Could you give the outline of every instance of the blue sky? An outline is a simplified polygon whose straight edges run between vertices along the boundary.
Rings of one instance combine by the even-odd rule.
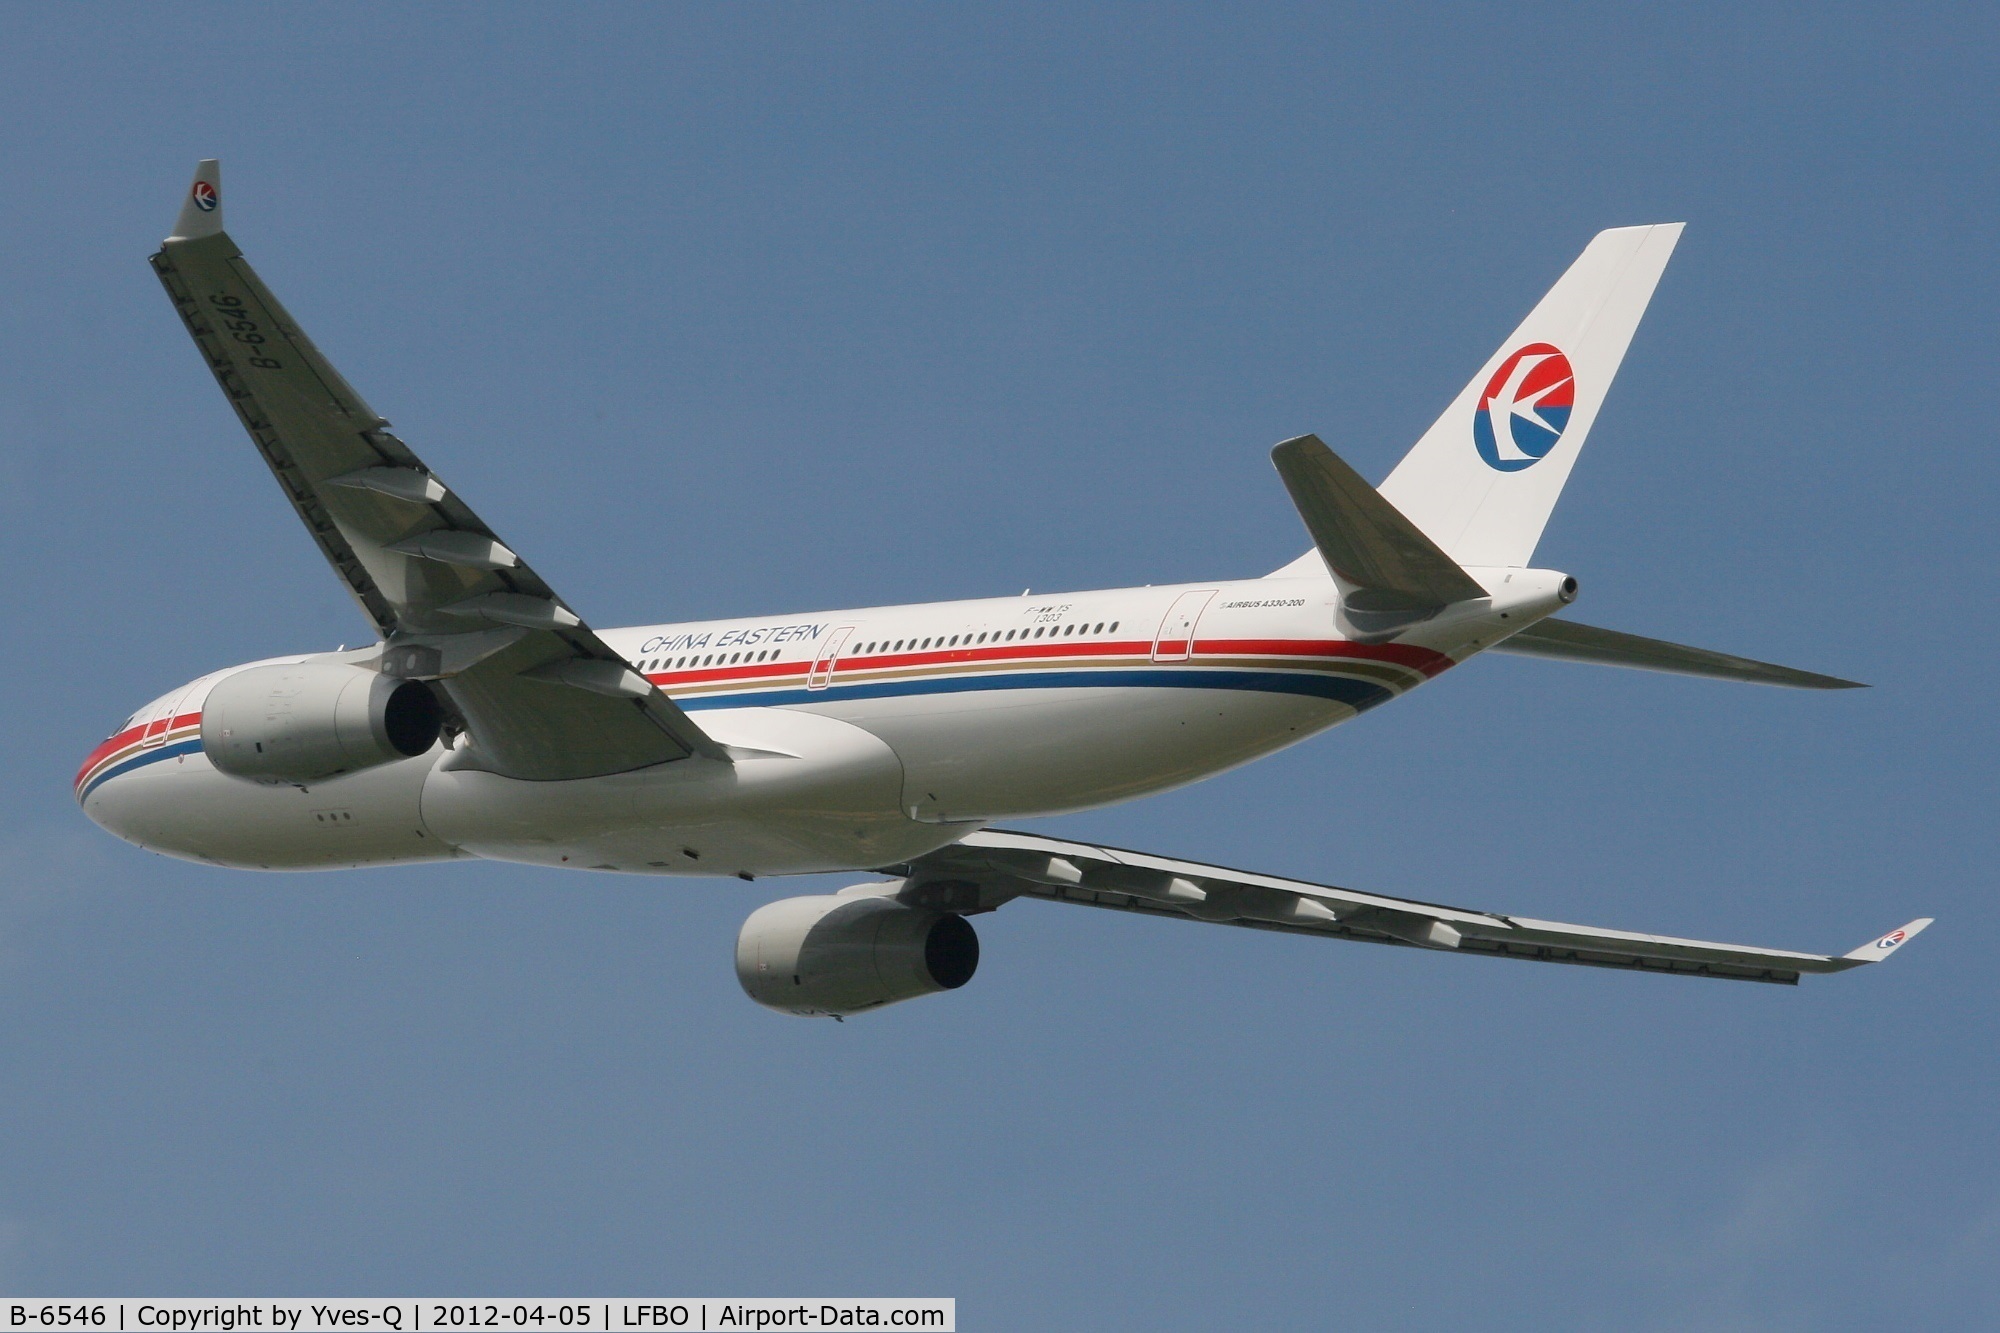
[[[0,222],[18,262],[0,312],[0,542],[14,613],[0,648],[13,731],[0,784],[0,1290],[49,1294],[954,1294],[964,1327],[1963,1327],[2000,1318],[2000,1154],[1996,1149],[1993,660],[1996,23],[1991,7],[1010,7],[147,7],[17,10],[0,56]],[[1350,727],[1196,788],[1041,826],[1125,845],[1533,916],[1835,951],[1921,913],[1940,924],[1887,967],[1785,990],[1412,955],[1020,903],[980,922],[986,961],[968,989],[842,1025],[777,1018],[742,998],[729,968],[736,925],[760,901],[833,883],[646,882],[481,864],[294,877],[218,872],[146,855],[90,827],[67,790],[78,759],[133,706],[219,664],[358,640],[365,630],[228,414],[145,265],[197,157],[223,157],[232,232],[320,344],[409,442],[596,624],[1258,574],[1306,546],[1266,450],[1308,429],[1379,479],[1597,228],[1678,219],[1690,226],[1536,558],[1581,578],[1579,618],[1873,681],[1873,691],[1810,695],[1515,659],[1483,660]]]

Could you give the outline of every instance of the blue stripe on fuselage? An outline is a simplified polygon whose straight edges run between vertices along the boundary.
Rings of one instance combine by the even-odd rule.
[[[675,697],[675,702],[686,711],[751,705],[772,706],[998,690],[1116,687],[1242,690],[1300,695],[1331,699],[1362,712],[1394,697],[1394,691],[1375,683],[1331,674],[1234,670],[1153,668],[1137,670],[1063,670],[846,683],[836,680],[826,689],[787,688]]]
[[[201,752],[202,744],[199,736],[190,739],[149,750],[122,762],[96,776],[82,790],[76,798],[80,801],[86,799],[92,791],[109,779],[131,772],[139,768],[167,759]]]

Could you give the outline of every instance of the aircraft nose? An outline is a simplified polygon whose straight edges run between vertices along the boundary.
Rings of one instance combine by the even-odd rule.
[[[73,784],[73,793],[86,814],[99,826],[124,839],[144,843],[131,826],[135,817],[143,822],[145,774],[159,775],[161,761],[175,761],[200,750],[199,713],[182,715],[173,707],[171,695],[168,701],[141,711],[84,757]]]
[[[89,812],[91,796],[110,780],[140,739],[144,728],[132,727],[111,736],[94,748],[84,759],[75,777],[72,791],[77,799]]]

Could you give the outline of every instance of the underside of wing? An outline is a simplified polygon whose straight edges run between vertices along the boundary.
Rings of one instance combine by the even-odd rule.
[[[1016,896],[1294,933],[1468,954],[1725,979],[1795,985],[1803,973],[1835,973],[1880,960],[1931,922],[1923,918],[1840,957],[1612,930],[1463,909],[1026,833],[987,829],[893,871],[909,877],[904,897],[950,910],[982,911]]]
[[[203,164],[175,231],[151,263],[229,401],[304,524],[383,639],[378,669],[389,675],[438,682],[472,740],[458,761],[520,778],[551,780],[620,772],[699,754],[726,761],[726,753],[675,705],[621,659],[399,439],[326,360],[256,275],[220,224],[219,180],[213,162]]]

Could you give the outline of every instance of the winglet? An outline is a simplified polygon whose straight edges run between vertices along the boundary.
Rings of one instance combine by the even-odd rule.
[[[1919,918],[1844,955],[1845,959],[1857,962],[1875,962],[1887,957],[1933,922],[1934,918]]]
[[[172,233],[166,240],[193,240],[219,234],[223,229],[220,187],[219,159],[205,159],[199,162],[193,181],[184,199]]]

